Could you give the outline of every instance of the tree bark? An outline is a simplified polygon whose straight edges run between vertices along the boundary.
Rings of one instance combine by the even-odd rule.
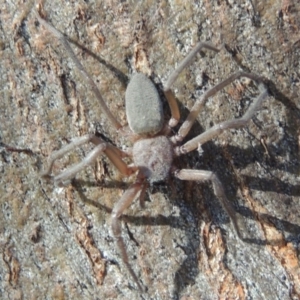
[[[299,150],[300,132],[299,76],[300,70],[300,5],[293,1],[192,1],[60,1],[20,2],[2,0],[0,19],[1,132],[0,239],[0,295],[5,299],[300,299],[299,243],[300,223]],[[182,123],[195,101],[208,89],[238,70],[252,72],[264,77],[270,94],[247,128],[226,132],[176,162],[178,168],[207,170],[215,172],[224,186],[226,195],[234,207],[244,240],[238,238],[231,221],[215,196],[210,183],[185,182],[171,177],[166,183],[153,186],[146,197],[145,210],[136,201],[123,218],[123,234],[132,267],[148,291],[141,296],[123,264],[111,232],[110,212],[116,202],[133,181],[135,177],[123,178],[103,155],[96,164],[79,173],[69,185],[58,187],[41,179],[40,174],[45,167],[50,154],[76,137],[95,131],[118,147],[131,146],[130,142],[116,132],[100,109],[93,93],[59,42],[37,20],[33,12],[37,6],[45,18],[72,41],[74,51],[94,79],[111,111],[122,124],[126,124],[124,97],[126,85],[134,69],[150,75],[160,90],[174,68],[198,41],[207,41],[221,49],[219,53],[203,50],[177,80],[172,88],[180,105]],[[241,117],[258,94],[257,85],[249,80],[238,80],[210,99],[200,113],[188,139],[225,120]],[[55,164],[53,172],[57,174],[66,167],[81,160],[92,148],[86,145],[68,155]],[[161,91],[167,120],[171,114]]]

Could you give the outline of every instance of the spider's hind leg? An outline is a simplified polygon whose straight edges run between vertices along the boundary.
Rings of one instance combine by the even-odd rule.
[[[97,86],[89,74],[76,56],[66,37],[54,27],[45,20],[41,18],[38,12],[34,11],[36,16],[38,20],[51,34],[57,38],[64,47],[70,57],[80,72],[83,78],[87,83],[93,92],[96,97],[97,97],[99,106],[100,106],[102,111],[106,116],[116,130],[122,129],[122,125],[119,122],[113,115],[107,106],[101,93]]]
[[[259,84],[260,95],[255,99],[246,112],[241,118],[225,121],[215,125],[206,131],[185,143],[184,145],[175,148],[175,152],[177,156],[190,152],[198,148],[205,143],[211,140],[219,135],[224,131],[230,129],[237,129],[246,126],[251,119],[255,113],[260,107],[264,99],[267,97],[268,93],[267,89],[263,83]],[[180,137],[180,141],[187,134],[196,118],[200,108],[195,106],[201,104],[199,103],[205,104],[204,103],[208,97],[213,95],[222,88],[223,88],[235,79],[242,77],[247,77],[253,79],[260,80],[255,74],[239,72],[232,75],[229,79],[225,80],[205,93],[195,104],[190,113],[187,119],[179,130],[178,135],[173,137]]]
[[[175,97],[172,91],[171,92],[171,87],[173,84],[177,79],[179,75],[192,61],[198,52],[203,48],[204,48],[217,52],[220,50],[211,44],[204,42],[199,42],[188,54],[178,65],[173,72],[172,72],[164,86],[163,90],[171,111],[171,116],[172,116],[168,123],[168,127],[171,128],[175,127],[178,123],[180,118],[180,114],[177,102]]]

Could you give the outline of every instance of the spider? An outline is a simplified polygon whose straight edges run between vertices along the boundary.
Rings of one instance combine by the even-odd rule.
[[[164,124],[162,102],[156,88],[150,79],[142,73],[134,73],[127,87],[125,97],[126,113],[129,126],[122,126],[109,110],[98,88],[76,56],[69,44],[65,36],[39,16],[36,11],[37,20],[63,44],[67,52],[93,91],[99,102],[100,107],[117,132],[133,141],[133,146],[129,151],[124,151],[106,142],[99,137],[93,134],[86,135],[75,139],[58,151],[52,153],[49,159],[49,165],[41,176],[45,178],[50,178],[56,183],[61,183],[72,178],[81,170],[94,162],[99,155],[105,154],[120,173],[126,176],[136,173],[136,179],[123,194],[114,207],[111,214],[112,222],[112,232],[121,255],[124,264],[140,291],[144,290],[129,261],[124,241],[122,237],[121,222],[122,215],[135,199],[139,197],[142,205],[146,191],[149,185],[162,181],[172,176],[182,180],[203,181],[211,181],[215,195],[219,198],[225,210],[231,218],[237,233],[241,238],[238,228],[234,210],[227,199],[222,184],[214,172],[205,170],[183,169],[177,169],[173,164],[174,158],[190,152],[198,148],[206,142],[216,137],[226,130],[245,127],[268,94],[267,89],[261,77],[255,74],[241,71],[235,73],[208,90],[196,101],[187,118],[180,127],[176,134],[172,136],[172,130],[179,122],[180,114],[177,102],[171,90],[171,86],[176,80],[183,69],[187,67],[200,49],[205,48],[216,52],[220,50],[209,43],[199,42],[196,46],[179,64],[169,77],[163,88],[164,95],[168,102],[172,116],[168,122]],[[259,96],[255,99],[241,118],[225,121],[215,125],[206,131],[181,145],[183,140],[189,132],[201,108],[208,98],[212,96],[235,80],[242,77],[246,77],[257,82],[260,92]],[[81,162],[70,167],[56,176],[50,176],[54,161],[75,148],[90,142],[96,146]],[[126,157],[132,160],[132,164],[127,164],[122,160]]]

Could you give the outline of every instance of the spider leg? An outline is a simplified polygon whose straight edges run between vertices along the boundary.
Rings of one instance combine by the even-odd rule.
[[[234,210],[227,198],[222,184],[218,178],[216,174],[210,171],[203,170],[183,169],[181,170],[175,170],[174,172],[174,176],[182,180],[199,181],[211,181],[213,186],[214,193],[216,196],[220,201],[223,207],[227,213],[230,217],[232,221],[239,238],[243,240],[243,238],[238,226],[236,215]]]
[[[91,142],[97,146],[81,161],[81,162],[70,167],[63,172],[53,177],[54,181],[58,183],[64,182],[74,177],[77,173],[83,169],[88,165],[92,164],[103,151],[108,157],[111,161],[121,173],[127,176],[131,175],[132,173],[136,171],[136,167],[127,166],[125,162],[122,159],[122,157],[126,156],[126,153],[111,145],[105,142],[100,138],[90,134],[75,139],[70,143],[61,149],[57,151],[52,153],[49,159],[49,163],[47,169],[40,175],[47,179],[52,178],[51,173],[54,161],[60,158],[67,153],[73,150],[77,147],[85,144]]]
[[[122,239],[121,221],[120,219],[123,213],[130,205],[136,197],[139,192],[143,191],[145,183],[138,180],[127,189],[114,207],[112,213],[112,224],[111,222],[113,234],[118,246],[123,262],[126,266],[130,274],[137,285],[140,291],[143,292],[144,290],[139,282],[137,275],[134,272],[129,262],[125,244],[123,238]]]
[[[139,196],[140,207],[143,208],[145,208],[145,200],[146,192],[149,186],[149,185],[146,181],[146,184],[145,182]]]
[[[194,150],[208,141],[214,138],[219,135],[224,131],[230,129],[235,129],[243,127],[247,125],[247,124],[253,116],[256,111],[260,108],[262,102],[268,94],[267,90],[263,86],[262,90],[263,89],[259,96],[256,99],[241,118],[225,121],[217,124],[198,136],[192,139],[181,146],[176,148],[175,152],[180,154],[189,152]]]
[[[242,118],[236,120],[235,119],[236,123],[232,123],[232,121],[228,121],[215,126],[223,126],[228,127],[224,129],[243,127],[252,117],[255,112],[259,107],[264,98],[267,96],[267,89],[262,82],[262,78],[255,74],[241,71],[233,74],[228,78],[223,81],[204,93],[196,102],[192,108],[185,122],[181,126],[177,134],[170,139],[175,143],[181,142],[186,136],[190,130],[199,113],[202,106],[204,105],[208,98],[212,96],[235,80],[244,77],[254,80],[259,82],[259,89],[261,93],[257,99],[255,100],[246,113]],[[216,134],[212,133],[204,142],[205,142],[213,138]],[[187,152],[191,151],[197,147],[193,148],[189,146]]]
[[[122,128],[122,126],[118,121],[113,115],[107,106],[101,94],[101,93],[91,77],[76,56],[73,50],[68,42],[66,37],[60,32],[55,28],[43,19],[40,16],[37,11],[34,11],[37,18],[40,23],[52,34],[59,40],[64,47],[78,69],[79,69],[82,76],[87,82],[95,95],[97,98],[99,102],[101,109],[114,127],[118,130]]]
[[[164,93],[169,105],[171,112],[171,116],[172,116],[168,124],[171,128],[176,126],[177,125],[180,118],[180,114],[177,102],[175,97],[171,90],[171,87],[178,77],[181,72],[190,64],[192,60],[195,56],[200,50],[200,49],[204,48],[218,52],[220,50],[209,43],[203,42],[199,42],[188,54],[178,65],[176,69],[172,72],[163,88]]]

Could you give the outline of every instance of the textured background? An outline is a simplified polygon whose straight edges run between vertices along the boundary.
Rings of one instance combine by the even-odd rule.
[[[238,239],[231,222],[214,195],[210,183],[184,182],[173,179],[150,190],[144,211],[136,203],[125,213],[123,231],[132,266],[149,292],[141,297],[123,265],[110,231],[110,209],[133,179],[122,178],[104,156],[100,157],[96,164],[80,173],[71,185],[61,189],[41,180],[39,174],[43,169],[51,152],[60,148],[73,138],[96,130],[118,146],[131,144],[117,135],[97,106],[97,101],[62,47],[37,21],[32,11],[36,4],[32,1],[10,1],[0,0],[0,96],[1,179],[0,192],[0,294],[3,299],[287,299],[300,299],[299,245],[300,241],[299,130],[299,115],[300,5],[288,0],[244,1],[142,1],[57,1],[39,1],[46,19],[80,46],[73,48],[101,90],[111,111],[125,124],[124,96],[126,83],[134,67],[151,75],[160,88],[175,66],[199,40],[209,41],[222,49],[218,54],[204,50],[197,57],[191,66],[180,76],[173,89],[179,101],[183,119],[200,94],[237,70],[252,71],[265,77],[270,94],[247,128],[225,133],[203,146],[203,154],[195,151],[179,160],[178,167],[212,170],[217,173],[224,185],[228,198],[233,203],[245,241]],[[242,115],[257,94],[257,86],[246,80],[239,80],[208,101],[191,132],[192,137],[219,122]],[[89,150],[88,146],[79,149],[55,165],[55,173],[85,156]]]

